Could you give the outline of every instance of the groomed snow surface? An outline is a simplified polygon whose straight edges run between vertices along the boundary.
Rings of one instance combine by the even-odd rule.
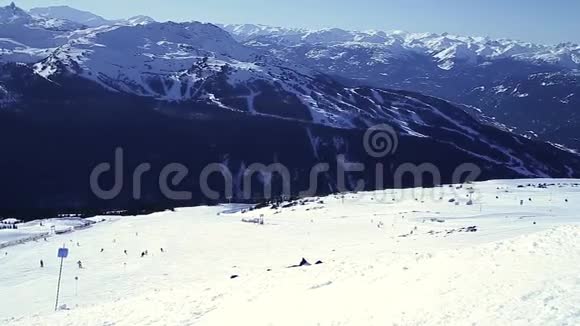
[[[137,217],[98,217],[92,227],[0,249],[0,324],[15,325],[398,325],[580,325],[580,180],[515,180],[495,181],[450,187],[337,195],[313,199],[285,208],[265,208],[241,213],[242,206],[198,207]],[[53,312],[59,265],[57,249],[65,243],[71,254],[65,259],[59,311]],[[20,230],[28,234],[42,231],[38,220]],[[0,230],[0,243],[14,239],[14,230]],[[288,268],[301,262],[304,257],[312,266]],[[264,224],[242,222],[263,216]],[[51,219],[43,223],[43,228],[61,222]],[[474,205],[467,205],[471,191]],[[69,218],[63,224],[74,225]],[[46,266],[39,267],[41,258]],[[76,265],[80,259],[83,269]]]

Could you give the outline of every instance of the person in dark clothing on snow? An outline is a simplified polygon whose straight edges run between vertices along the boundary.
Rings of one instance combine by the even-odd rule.
[[[44,268],[44,264],[43,260],[40,260],[40,267],[43,268]]]

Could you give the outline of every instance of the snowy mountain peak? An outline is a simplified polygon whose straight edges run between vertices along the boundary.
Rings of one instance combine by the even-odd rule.
[[[131,25],[140,25],[152,23],[153,23],[157,22],[152,18],[148,16],[141,15],[137,15],[126,20],[127,23]]]
[[[253,38],[263,36],[280,35],[284,35],[288,36],[293,35],[300,35],[305,34],[310,31],[306,29],[292,28],[276,27],[258,24],[218,24],[218,26],[229,32],[239,41],[246,41]]]
[[[0,7],[0,24],[19,23],[26,23],[32,20],[32,18],[27,12],[20,8],[16,6],[17,5],[13,2],[9,5],[4,7]]]
[[[32,15],[44,18],[51,19],[59,19],[66,20],[91,27],[96,27],[109,24],[109,21],[102,17],[89,12],[80,10],[66,6],[53,6],[49,7],[34,8],[29,11]]]
[[[65,20],[91,27],[98,27],[118,24],[123,25],[140,25],[155,22],[154,18],[142,15],[135,16],[128,19],[114,20],[110,20],[89,12],[80,10],[66,6],[52,6],[48,7],[34,8],[29,11],[33,16],[40,17],[46,19],[54,19]]]
[[[8,6],[0,7],[0,39],[2,44],[0,52],[0,62],[12,61],[21,62],[36,62],[41,59],[46,57],[54,48],[67,42],[69,34],[75,31],[86,29],[86,26],[81,24],[62,19],[41,17],[32,15],[12,3]]]
[[[307,32],[302,38],[305,42],[312,43],[323,43],[342,42],[346,42],[351,41],[353,37],[352,33],[342,29],[336,28],[329,28],[327,29],[315,30]]]

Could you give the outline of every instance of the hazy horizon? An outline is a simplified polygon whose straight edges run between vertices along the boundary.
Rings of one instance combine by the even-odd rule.
[[[388,1],[360,0],[356,2],[357,8],[353,10],[351,1],[339,0],[332,1],[322,0],[316,3],[310,3],[304,0],[268,2],[261,0],[236,1],[232,0],[204,1],[168,0],[161,4],[157,1],[149,0],[115,2],[108,0],[96,2],[85,0],[60,0],[56,1],[36,0],[15,1],[16,5],[27,10],[36,7],[60,6],[64,5],[96,14],[108,19],[126,18],[138,15],[147,15],[159,21],[199,21],[226,24],[259,24],[291,28],[339,28],[347,30],[402,30],[415,33],[448,33],[458,35],[513,39],[528,42],[554,44],[569,42],[580,43],[580,35],[574,32],[580,30],[580,20],[576,17],[580,9],[580,2],[569,0],[557,0],[550,3],[537,3],[530,1],[516,0],[506,3],[495,0],[484,2],[469,2],[454,0],[444,0],[437,3],[424,0],[392,0]],[[12,0],[0,0],[2,6],[10,4]]]

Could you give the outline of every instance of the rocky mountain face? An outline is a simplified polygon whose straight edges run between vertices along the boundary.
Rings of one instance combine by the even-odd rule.
[[[443,34],[417,34],[401,32],[354,32],[337,29],[315,30],[287,29],[256,25],[223,25],[235,38],[246,45],[268,51],[278,57],[287,59],[340,78],[347,84],[410,90],[419,92],[474,106],[503,123],[512,126],[514,131],[580,149],[578,113],[580,97],[580,46],[573,44],[562,44],[555,46],[547,46],[509,40],[495,40],[487,38],[465,37]]]
[[[529,177],[580,177],[580,156],[546,143],[519,136],[498,124],[491,123],[470,108],[418,93],[346,83],[312,68],[272,55],[272,50],[241,44],[225,31],[214,25],[198,23],[152,23],[144,24],[117,24],[59,32],[53,38],[67,41],[46,50],[48,54],[43,58],[32,62],[9,60],[0,66],[0,149],[5,159],[0,161],[0,176],[4,186],[0,192],[4,204],[0,208],[3,214],[99,210],[189,205],[211,201],[201,190],[200,177],[208,164],[219,163],[231,172],[233,191],[227,194],[223,176],[213,174],[207,181],[212,189],[220,190],[212,202],[233,199],[239,201],[258,201],[264,198],[264,188],[271,186],[276,197],[286,193],[284,179],[259,172],[249,177],[256,184],[249,198],[242,194],[245,174],[253,163],[284,165],[289,175],[291,196],[312,186],[312,169],[319,163],[329,163],[329,168],[315,175],[318,195],[348,189],[355,190],[418,185],[412,175],[396,180],[397,169],[408,163],[417,166],[428,162],[437,168],[440,178],[426,176],[421,186],[451,182],[458,167],[466,163],[475,164],[481,171],[477,179]],[[123,149],[121,192],[112,199],[99,198],[91,189],[89,179],[94,168],[104,162],[113,163],[118,148]],[[159,180],[165,166],[178,162],[189,171],[182,182],[174,182],[175,189],[192,192],[190,197],[172,201],[162,194]],[[369,155],[367,130],[382,123],[391,127],[391,155]],[[34,45],[25,41],[52,30],[44,28],[22,28],[22,33],[6,39],[13,44]],[[150,171],[143,174],[140,197],[135,197],[134,172],[143,163],[150,163]],[[366,169],[347,172],[344,188],[339,177],[349,162],[363,163]],[[29,21],[18,26],[29,26],[43,20],[9,7],[1,10],[17,13]],[[103,177],[102,186],[111,188],[118,181],[112,171]],[[378,163],[382,164],[383,178],[376,179]],[[1,24],[13,24],[4,17]]]

